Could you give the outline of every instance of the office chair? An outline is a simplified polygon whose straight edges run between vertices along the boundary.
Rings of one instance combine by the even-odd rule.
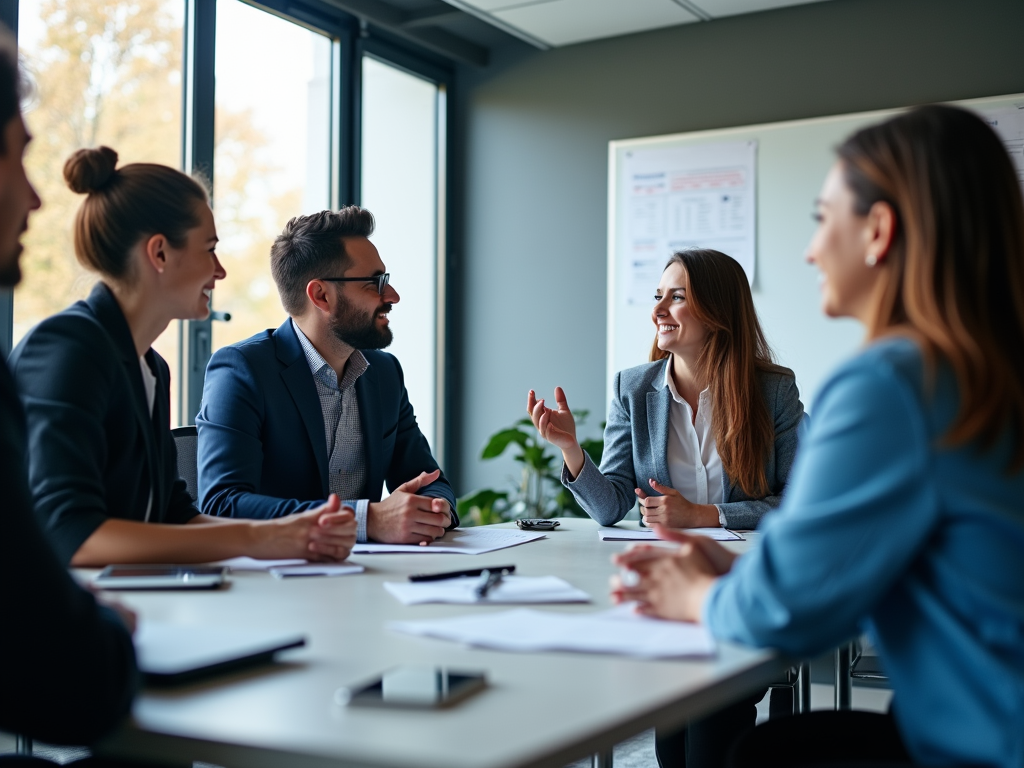
[[[177,454],[177,468],[179,477],[185,481],[187,486],[187,491],[193,502],[196,502],[198,494],[197,439],[197,428],[193,426],[184,426],[172,430]]]

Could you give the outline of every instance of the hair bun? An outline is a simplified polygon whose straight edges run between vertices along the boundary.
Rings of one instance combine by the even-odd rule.
[[[90,193],[100,190],[109,182],[115,171],[118,158],[117,152],[106,146],[95,148],[79,149],[70,156],[66,162],[63,171],[65,180],[69,188],[76,193],[83,194]]]

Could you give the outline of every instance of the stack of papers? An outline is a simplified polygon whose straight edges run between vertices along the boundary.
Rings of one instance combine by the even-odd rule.
[[[714,654],[716,645],[704,626],[649,618],[634,613],[631,605],[624,605],[608,611],[590,614],[563,614],[525,609],[428,621],[393,622],[388,625],[391,629],[410,634],[450,640],[466,644],[501,650],[522,652],[569,651],[625,655],[643,658],[707,657]]]
[[[461,554],[476,555],[514,546],[546,537],[545,534],[506,529],[484,528],[469,528],[450,531],[441,538],[425,546],[415,545],[387,544],[371,542],[355,544],[352,554],[414,553],[433,554]]]
[[[652,529],[632,529],[602,526],[598,530],[599,538],[603,541],[660,541]],[[708,527],[706,528],[692,528],[681,531],[687,534],[704,536],[718,541],[740,541],[745,540],[742,536],[731,530],[718,527]]]
[[[480,579],[469,577],[423,582],[388,582],[384,584],[386,590],[405,605],[429,603],[481,604],[496,603],[512,604],[535,603],[565,603],[590,602],[590,595],[556,576],[528,577],[508,575],[498,585],[490,590],[485,598],[478,600],[475,591]]]
[[[364,566],[349,562],[335,563],[328,563],[310,562],[304,559],[259,560],[248,557],[238,557],[217,562],[215,565],[227,566],[233,571],[251,571],[268,572],[279,578],[298,576],[334,576],[360,573],[365,570]]]

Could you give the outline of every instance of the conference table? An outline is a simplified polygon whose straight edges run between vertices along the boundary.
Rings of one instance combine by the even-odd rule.
[[[544,611],[589,612],[611,608],[608,591],[612,554],[628,546],[624,542],[600,542],[593,520],[564,517],[559,527],[540,540],[482,555],[440,554],[376,554],[351,557],[367,569],[359,575],[279,579],[262,572],[233,572],[228,586],[214,591],[120,592],[118,597],[147,620],[181,625],[294,630],[308,637],[306,647],[281,653],[275,663],[174,688],[142,690],[135,703],[130,721],[97,747],[102,754],[180,764],[195,760],[230,767],[323,768],[558,768],[588,755],[609,752],[614,745],[651,727],[677,727],[780,679],[792,663],[774,652],[720,644],[714,658],[647,660],[622,656],[573,653],[515,653],[467,647],[451,642],[399,633],[386,627],[388,621],[434,619],[513,607],[439,604],[404,606],[382,588],[385,581],[403,581],[415,573],[515,564],[518,576],[558,575],[591,595],[592,603],[530,606]],[[401,663],[485,671],[489,687],[457,705],[437,711],[338,706],[333,695],[338,688],[365,680]],[[757,534],[745,534],[747,540],[728,544],[740,552],[755,543]]]

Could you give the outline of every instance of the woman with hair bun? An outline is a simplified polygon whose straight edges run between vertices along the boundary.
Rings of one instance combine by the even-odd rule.
[[[169,368],[151,345],[173,319],[206,319],[212,289],[226,274],[215,253],[217,234],[206,191],[195,179],[166,166],[136,162],[117,169],[117,152],[107,147],[77,150],[67,161],[63,173],[70,189],[86,196],[75,218],[74,241],[77,260],[101,277],[89,297],[34,327],[13,352],[9,362],[23,400],[28,423],[30,484],[38,517],[62,560],[74,566],[101,566],[109,563],[204,562],[244,555],[260,558],[346,559],[356,538],[354,516],[333,497],[319,509],[275,521],[228,520],[199,515],[177,473],[176,451],[169,427]]]

